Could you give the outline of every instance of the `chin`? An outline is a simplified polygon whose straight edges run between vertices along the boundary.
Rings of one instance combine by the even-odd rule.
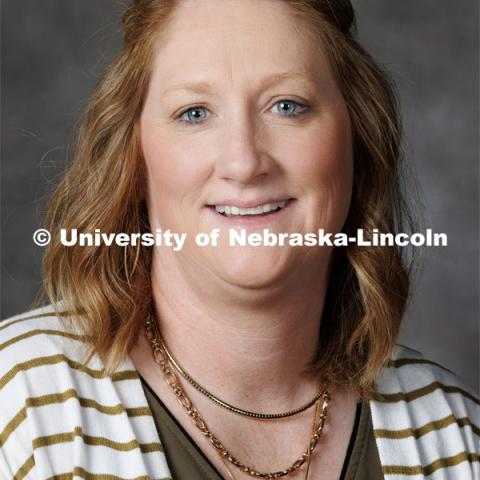
[[[271,287],[277,285],[288,276],[290,262],[285,248],[278,249],[267,247],[241,247],[232,249],[215,262],[218,275],[226,282],[233,286],[248,289],[259,289]]]

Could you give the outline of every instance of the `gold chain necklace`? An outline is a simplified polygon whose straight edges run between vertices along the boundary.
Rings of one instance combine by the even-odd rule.
[[[319,406],[319,402],[317,401],[316,405],[313,419],[311,435],[313,435],[315,431],[316,425],[318,418]],[[228,467],[228,463],[227,462],[223,456],[220,456],[224,464],[230,480],[236,480],[232,473]],[[310,468],[311,458],[312,456],[310,451],[309,451],[306,469],[305,474],[305,480],[308,480]]]
[[[290,467],[276,472],[268,473],[260,472],[255,469],[240,462],[232,455],[228,451],[221,442],[209,429],[206,423],[200,413],[193,404],[181,385],[174,370],[169,365],[169,360],[162,343],[159,339],[159,335],[158,328],[155,321],[151,318],[147,318],[145,327],[147,337],[150,342],[154,359],[161,369],[166,382],[172,389],[178,401],[182,407],[191,418],[194,424],[210,442],[222,458],[226,460],[243,472],[251,476],[271,479],[286,476],[302,467],[308,457],[309,459],[317,445],[323,431],[324,425],[327,415],[328,406],[330,399],[327,386],[323,390],[321,397],[323,401],[322,409],[319,418],[319,423],[314,430],[306,450]]]
[[[323,393],[321,389],[313,398],[304,405],[298,408],[286,412],[280,413],[268,414],[253,412],[236,407],[220,399],[213,394],[206,390],[206,388],[197,383],[186,371],[175,358],[168,349],[160,333],[158,335],[158,339],[162,346],[170,362],[181,375],[198,391],[211,400],[224,408],[235,413],[246,416],[266,420],[284,418],[292,416],[302,412],[306,410],[316,403]]]

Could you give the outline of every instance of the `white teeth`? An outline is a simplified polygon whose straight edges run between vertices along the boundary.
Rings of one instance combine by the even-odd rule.
[[[256,215],[266,213],[277,210],[283,208],[287,204],[287,200],[279,202],[261,205],[256,207],[248,208],[241,208],[236,206],[218,205],[215,206],[215,210],[219,213],[223,213],[229,216],[235,216]]]

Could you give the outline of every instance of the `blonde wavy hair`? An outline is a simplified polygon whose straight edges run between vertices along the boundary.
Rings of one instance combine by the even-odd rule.
[[[55,233],[61,228],[76,229],[80,232],[149,232],[146,200],[146,172],[139,139],[139,119],[150,76],[154,47],[178,0],[133,0],[123,14],[124,44],[122,51],[100,78],[81,120],[75,145],[73,161],[51,198],[46,220],[53,237],[43,262],[44,281],[40,299],[51,303],[60,318],[74,317],[86,340],[86,363],[96,353],[103,362],[106,374],[113,373],[133,347],[147,316],[152,314],[151,265],[152,249],[129,246],[64,247]],[[351,207],[343,231],[354,234],[357,228],[394,233],[414,228],[404,191],[405,159],[401,147],[401,131],[395,91],[387,75],[356,40],[355,16],[350,0],[283,0],[292,7],[292,15],[305,24],[327,54],[350,114],[354,133],[354,183]],[[317,354],[307,370],[312,375],[322,374],[333,383],[348,385],[365,398],[370,398],[375,392],[375,377],[391,356],[409,296],[413,257],[396,247],[360,247],[350,245],[336,249],[323,313]]]

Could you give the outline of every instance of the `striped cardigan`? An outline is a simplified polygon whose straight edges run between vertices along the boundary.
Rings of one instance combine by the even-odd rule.
[[[82,336],[51,314],[51,309],[45,307],[0,322],[0,479],[74,479],[79,478],[105,480],[130,479],[170,479],[171,475],[140,380],[129,358],[110,377],[105,376],[101,361],[96,356],[86,365],[82,365]],[[457,377],[437,364],[426,360],[417,352],[398,345],[390,364],[379,373],[377,384],[382,397],[370,402],[374,431],[385,480],[421,478],[467,480],[480,479],[479,457],[480,413],[479,400],[466,391]]]

